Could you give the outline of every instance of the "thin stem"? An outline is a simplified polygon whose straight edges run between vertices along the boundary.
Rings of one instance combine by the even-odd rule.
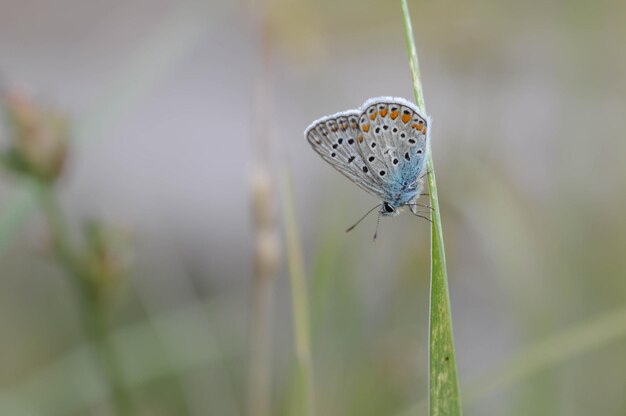
[[[272,326],[271,307],[273,303],[273,275],[261,274],[257,271],[253,284],[252,315],[250,347],[250,364],[248,410],[248,414],[252,416],[271,416],[271,343]]]
[[[313,369],[312,362],[308,292],[306,283],[304,261],[297,222],[294,196],[289,174],[287,172],[283,186],[283,201],[287,250],[293,309],[294,341],[298,368],[299,384],[302,394],[302,407],[294,409],[294,413],[300,416],[314,416],[314,402]]]
[[[418,57],[414,41],[414,37],[411,23],[410,14],[406,0],[401,0],[401,5],[403,14],[403,18],[407,48],[409,59],[410,70],[412,78],[412,82],[416,103],[421,110],[425,112],[426,109],[420,75],[419,64]]]
[[[95,355],[107,384],[111,400],[118,416],[132,415],[132,407],[130,397],[125,388],[122,366],[111,339],[108,321],[108,304],[100,297],[94,280],[70,243],[64,218],[51,185],[46,183],[38,183],[38,190],[39,200],[43,210],[51,237],[55,255],[62,267],[66,269],[68,275],[77,290],[82,311],[81,315],[86,336],[93,344]]]
[[[253,185],[252,205],[254,216],[255,252],[255,261],[256,265],[252,285],[252,312],[250,320],[250,369],[248,391],[248,416],[270,416],[272,412],[272,358],[273,322],[272,309],[274,293],[274,282],[279,262],[278,235],[275,213],[272,178],[270,172],[270,163],[269,159],[271,139],[270,124],[271,94],[271,62],[272,40],[270,22],[267,15],[268,7],[265,1],[261,0],[256,3],[257,10],[253,22],[257,30],[260,53],[253,100],[254,106],[253,124],[255,153],[257,167],[252,179]]]
[[[427,162],[427,166],[432,221],[431,234],[431,280],[429,334],[429,401],[430,415],[461,415],[460,395],[457,376],[456,359],[453,336],[449,294],[442,227],[437,187],[430,140],[427,142],[429,156]],[[418,59],[414,39],[409,9],[406,0],[401,0],[405,33],[414,93],[417,105],[425,112],[425,104],[420,76]]]

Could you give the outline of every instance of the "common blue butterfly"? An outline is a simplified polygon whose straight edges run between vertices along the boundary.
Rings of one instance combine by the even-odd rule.
[[[379,207],[379,216],[396,216],[403,207],[408,206],[414,214],[420,216],[417,202],[423,187],[423,180],[429,146],[427,145],[431,124],[430,117],[423,112],[414,104],[402,98],[392,97],[376,97],[368,100],[358,109],[346,111],[323,117],[315,121],[305,130],[304,135],[315,151],[336,169],[364,190],[382,199],[381,204],[373,208],[370,212]]]

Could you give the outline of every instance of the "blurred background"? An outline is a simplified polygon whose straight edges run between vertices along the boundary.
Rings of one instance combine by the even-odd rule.
[[[97,295],[89,299],[59,252],[46,201],[32,175],[3,169],[0,179],[0,415],[118,415],[99,362],[91,347],[102,340],[88,330],[89,301],[102,306],[111,324],[102,331],[110,341],[130,415],[245,415],[248,404],[250,334],[269,326],[271,414],[290,414],[295,389],[292,307],[283,233],[285,177],[291,177],[309,294],[316,415],[422,415],[427,394],[429,223],[409,215],[381,221],[378,241],[372,243],[375,215],[347,235],[344,230],[377,202],[330,167],[310,149],[301,132],[319,116],[360,106],[367,98],[386,94],[413,99],[399,2],[282,0],[259,2],[0,0],[0,84],[5,103],[0,136],[3,150],[16,146],[11,104],[31,115],[39,106],[65,115],[70,139],[60,172],[42,186],[44,194],[56,201],[67,228],[63,232],[81,258],[95,261]],[[432,145],[441,202],[459,373],[466,415],[626,415],[626,72],[626,3],[616,0],[552,2],[448,1],[409,1],[420,60],[427,110],[433,118]],[[258,296],[260,274],[266,293]]]

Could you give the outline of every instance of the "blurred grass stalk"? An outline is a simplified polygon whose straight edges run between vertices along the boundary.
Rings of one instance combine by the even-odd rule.
[[[431,278],[430,301],[429,346],[429,414],[441,416],[456,415],[461,415],[461,404],[458,384],[456,362],[451,315],[443,236],[439,204],[431,145],[430,140],[427,144],[429,148],[427,164],[430,201],[432,208],[431,247]],[[401,0],[407,48],[415,98],[418,106],[425,112],[425,106],[420,76],[419,66],[407,0]]]
[[[260,63],[255,86],[253,131],[255,135],[253,139],[255,151],[257,157],[255,171],[252,178],[252,207],[254,223],[255,245],[254,274],[252,284],[252,307],[250,319],[250,336],[248,402],[247,415],[252,416],[269,416],[273,413],[271,400],[272,394],[272,315],[275,276],[280,262],[279,245],[272,184],[269,162],[270,144],[269,110],[270,106],[271,42],[269,23],[264,2],[259,0],[256,5],[258,9],[250,10],[258,30],[260,42]]]
[[[274,215],[271,180],[267,170],[262,168],[258,168],[253,178],[253,207],[255,222],[255,267],[252,285],[252,307],[250,321],[250,368],[248,414],[252,416],[271,416],[271,369],[272,311],[275,274],[279,263],[279,246]]]
[[[126,388],[120,359],[112,342],[109,322],[110,304],[109,299],[102,295],[97,281],[72,247],[69,240],[64,218],[51,183],[40,182],[36,184],[38,198],[45,215],[52,242],[54,253],[60,263],[66,270],[78,294],[85,334],[92,343],[96,354],[96,358],[108,387],[109,395],[117,415],[122,416],[132,414],[131,398]]]
[[[28,189],[33,190],[45,216],[53,255],[65,272],[76,290],[86,337],[94,346],[96,358],[108,387],[110,397],[118,415],[128,415],[131,411],[130,397],[124,387],[124,382],[119,359],[110,341],[108,319],[111,303],[107,291],[121,277],[120,268],[112,251],[110,242],[104,238],[101,227],[95,222],[86,229],[84,249],[79,250],[74,248],[71,242],[64,217],[59,205],[55,191],[55,185],[63,172],[69,150],[69,129],[66,117],[51,108],[46,108],[35,103],[25,94],[15,91],[1,95],[3,108],[10,131],[10,144],[0,154],[0,160],[7,170],[26,180]]]
[[[309,304],[303,254],[298,229],[294,194],[289,172],[284,175],[283,193],[283,204],[287,252],[293,309],[294,340],[297,364],[297,384],[293,390],[297,395],[292,402],[291,414],[299,416],[314,416],[314,393],[311,345]]]

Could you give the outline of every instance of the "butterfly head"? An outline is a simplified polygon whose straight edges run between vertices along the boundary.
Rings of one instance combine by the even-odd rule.
[[[384,201],[381,206],[379,213],[383,216],[389,216],[393,217],[398,215],[399,213],[398,209],[391,204],[385,201]]]

